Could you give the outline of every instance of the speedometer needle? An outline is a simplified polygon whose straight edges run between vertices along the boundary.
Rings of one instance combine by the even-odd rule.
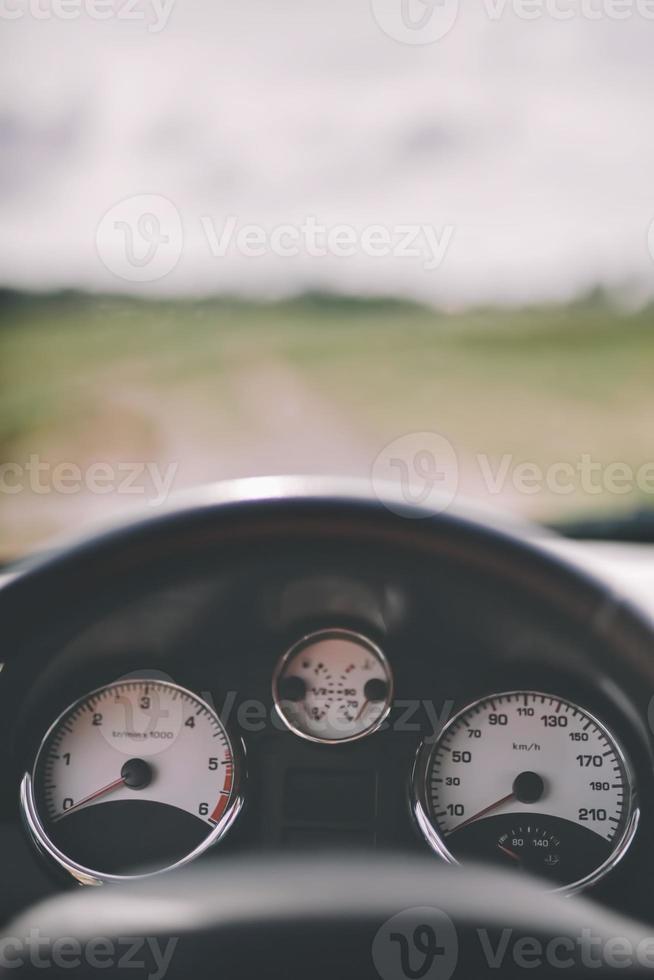
[[[52,819],[56,822],[82,806],[124,785],[125,785],[125,778],[122,776],[98,790],[90,794],[70,807],[69,807]]]
[[[504,804],[515,799],[515,793],[511,792],[499,800],[491,804],[446,832],[446,837],[479,819],[489,813],[497,809]]]
[[[521,858],[514,852],[508,848],[499,843],[498,844],[498,849],[511,858],[517,862],[521,864]]]

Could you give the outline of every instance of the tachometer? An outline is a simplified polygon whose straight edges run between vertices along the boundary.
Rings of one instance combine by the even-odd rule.
[[[26,823],[39,847],[82,882],[91,883],[159,871],[186,863],[224,835],[243,803],[239,792],[240,758],[214,709],[193,693],[173,683],[143,679],[111,683],[76,702],[55,721],[41,744],[32,774],[25,775],[20,796]]]
[[[625,852],[634,835],[638,818],[634,780],[627,758],[610,732],[587,711],[564,699],[528,690],[491,695],[465,708],[445,728],[435,744],[422,743],[416,762],[413,785],[415,810],[419,826],[432,848],[448,861],[483,860],[527,870],[549,879],[556,888],[579,889],[599,879]]]

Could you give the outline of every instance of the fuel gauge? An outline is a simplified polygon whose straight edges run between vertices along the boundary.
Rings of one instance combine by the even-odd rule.
[[[393,680],[389,665],[382,651],[365,636],[342,629],[331,629],[314,633],[297,642],[280,660],[273,678],[273,696],[276,710],[287,727],[296,734],[311,741],[333,744],[358,739],[378,729],[389,712],[393,695]]]

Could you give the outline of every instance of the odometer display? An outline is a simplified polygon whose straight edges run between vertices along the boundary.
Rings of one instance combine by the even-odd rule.
[[[435,744],[422,744],[413,780],[418,823],[433,848],[449,861],[482,860],[530,871],[550,880],[555,887],[579,888],[596,880],[621,857],[634,834],[638,815],[633,780],[626,757],[609,731],[587,711],[564,699],[533,691],[504,693],[487,697],[462,710],[445,728]]]
[[[28,826],[40,847],[81,881],[95,881],[159,871],[183,863],[198,854],[224,833],[240,809],[238,760],[225,728],[212,708],[190,691],[170,682],[142,679],[114,683],[93,692],[67,709],[45,735],[32,773],[23,780],[22,802]]]

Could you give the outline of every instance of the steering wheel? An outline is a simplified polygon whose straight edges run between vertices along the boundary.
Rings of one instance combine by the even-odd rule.
[[[247,977],[435,978],[493,976],[579,976],[632,975],[653,968],[654,946],[648,928],[581,898],[544,892],[539,883],[477,866],[447,867],[427,858],[335,853],[324,856],[289,854],[236,856],[123,885],[77,890],[37,904],[7,927],[0,975],[42,976],[45,962],[51,976],[124,976],[124,967],[131,966],[130,976],[205,977]],[[519,602],[527,601],[567,628],[582,632],[595,645],[598,666],[629,689],[644,731],[654,678],[654,630],[647,619],[601,584],[532,541],[529,533],[495,527],[459,514],[428,515],[398,499],[371,500],[365,491],[276,480],[231,484],[162,515],[117,529],[32,563],[0,590],[0,615],[7,649],[13,657],[75,621],[79,608],[120,585],[124,595],[133,584],[168,570],[297,547],[343,546],[345,555],[364,549],[394,554],[414,563],[425,575],[443,563],[489,577]],[[40,967],[31,956],[11,962],[12,950],[25,950],[35,929],[43,940]]]
[[[654,944],[648,929],[581,899],[546,893],[536,884],[482,868],[433,868],[418,860],[395,857],[372,860],[347,854],[320,858],[300,857],[228,860],[217,869],[195,867],[168,877],[74,894],[36,906],[6,931],[22,951],[36,929],[41,943],[41,966],[30,960],[0,971],[1,976],[42,976],[46,965],[50,976],[123,977],[130,957],[130,976],[184,980],[198,978],[324,980],[445,980],[478,977],[594,977],[642,975],[651,968]]]

